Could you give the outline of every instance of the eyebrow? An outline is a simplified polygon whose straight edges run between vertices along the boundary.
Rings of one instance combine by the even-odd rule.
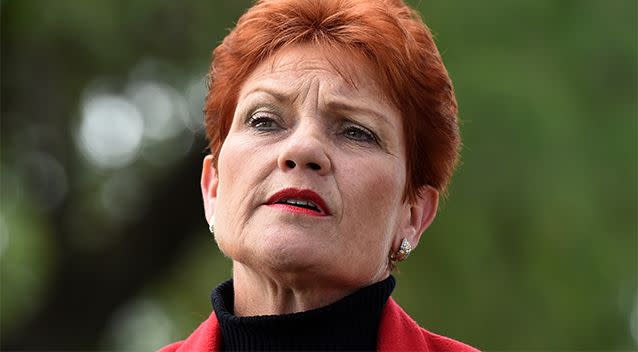
[[[390,121],[387,116],[376,111],[362,106],[355,106],[338,100],[336,101],[330,101],[327,105],[328,109],[334,111],[346,112],[363,113],[371,116],[392,127],[394,126]]]
[[[257,93],[264,93],[269,95],[275,98],[277,101],[282,102],[288,102],[292,100],[290,95],[287,94],[282,92],[263,87],[257,87],[248,91],[244,96],[244,98]]]
[[[356,113],[363,113],[371,116],[392,127],[395,127],[387,116],[372,109],[361,106],[352,105],[346,102],[338,100],[332,100],[327,103],[327,110],[334,111]],[[292,96],[292,95],[265,87],[255,87],[246,93],[245,97],[258,93],[264,93],[269,95],[276,99],[279,102],[289,102],[295,99]]]

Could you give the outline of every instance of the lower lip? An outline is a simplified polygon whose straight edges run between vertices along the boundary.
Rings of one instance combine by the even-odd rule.
[[[327,216],[323,213],[317,212],[306,208],[294,206],[288,204],[284,204],[276,203],[274,204],[270,204],[267,206],[271,207],[281,209],[281,210],[293,213],[299,213],[314,216],[320,217]]]

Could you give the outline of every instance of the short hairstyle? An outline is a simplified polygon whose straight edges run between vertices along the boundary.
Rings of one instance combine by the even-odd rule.
[[[460,146],[460,139],[457,117],[457,105],[452,84],[430,32],[417,13],[400,0],[260,0],[241,17],[236,26],[213,52],[204,110],[206,131],[210,149],[216,164],[221,147],[229,131],[242,85],[258,64],[284,47],[303,44],[316,45],[326,50],[351,52],[355,57],[364,57],[378,75],[375,79],[383,92],[401,113],[406,145],[406,185],[403,196],[405,200],[414,201],[424,186],[429,185],[444,194],[457,162]]]

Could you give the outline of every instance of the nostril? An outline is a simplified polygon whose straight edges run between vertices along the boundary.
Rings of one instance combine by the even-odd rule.
[[[296,164],[295,162],[291,160],[287,160],[285,163],[287,167],[292,169],[293,168],[297,165]]]
[[[321,168],[322,167],[318,164],[313,162],[311,162],[307,164],[309,168],[310,167],[313,170],[320,170]]]

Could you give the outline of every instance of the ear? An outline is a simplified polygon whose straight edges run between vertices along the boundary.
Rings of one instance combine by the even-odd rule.
[[[424,186],[421,190],[421,194],[411,203],[406,205],[406,211],[398,238],[395,238],[393,249],[398,249],[403,238],[407,239],[410,243],[412,248],[416,248],[423,232],[430,226],[436,215],[438,207],[439,194],[437,190],[430,186]]]
[[[215,213],[215,205],[217,196],[218,178],[216,170],[214,166],[212,155],[207,155],[203,161],[201,177],[201,189],[206,219],[207,223]]]

